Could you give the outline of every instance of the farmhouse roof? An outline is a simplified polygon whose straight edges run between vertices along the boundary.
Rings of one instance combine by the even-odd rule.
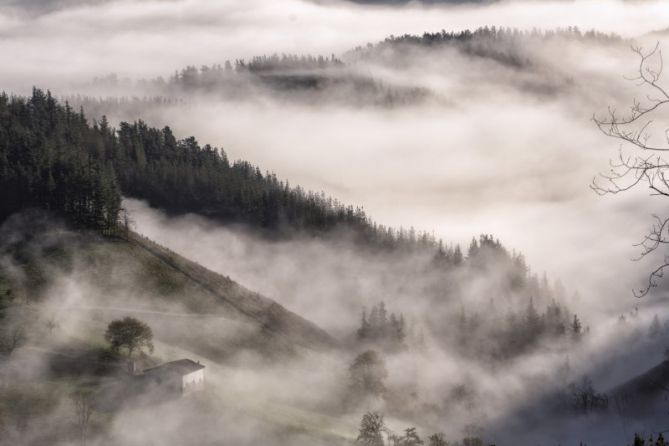
[[[183,376],[205,368],[206,367],[198,362],[193,361],[189,359],[182,359],[170,362],[151,368],[144,371],[145,372],[167,371],[171,371]]]

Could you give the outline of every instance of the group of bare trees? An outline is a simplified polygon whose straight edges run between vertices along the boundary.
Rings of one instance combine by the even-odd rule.
[[[79,389],[72,394],[71,397],[74,408],[74,419],[82,446],[86,446],[88,442],[89,434],[91,423],[91,417],[93,413],[93,393],[89,390],[83,389]]]
[[[394,433],[385,423],[383,415],[376,412],[368,412],[363,415],[361,420],[359,432],[356,443],[366,446],[417,446],[426,444],[429,446],[448,446],[449,442],[445,439],[445,435],[441,432],[435,433],[427,438],[427,442],[421,438],[415,427],[409,427],[399,434]],[[468,437],[463,440],[463,444],[467,446],[483,446],[483,441],[478,437]]]
[[[609,399],[607,395],[596,391],[592,381],[588,376],[584,376],[579,380],[569,384],[565,395],[567,408],[578,414],[585,414],[604,411],[608,408],[609,403]]]

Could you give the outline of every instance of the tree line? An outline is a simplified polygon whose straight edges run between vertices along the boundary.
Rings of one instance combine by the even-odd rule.
[[[404,429],[402,433],[395,433],[387,426],[381,413],[375,412],[367,412],[362,417],[356,443],[366,446],[418,446],[426,444],[429,446],[449,446],[452,444],[445,439],[445,435],[440,432],[434,433],[427,438],[427,442],[421,438],[415,426]],[[462,446],[483,446],[485,442],[479,437],[472,436],[463,438]]]
[[[143,92],[150,92],[154,96],[179,96],[185,93],[214,93],[226,99],[243,99],[260,94],[266,94],[280,100],[297,100],[309,103],[330,103],[337,102],[349,105],[364,106],[368,105],[389,107],[417,103],[430,98],[430,91],[425,87],[392,84],[372,76],[344,69],[348,65],[333,56],[329,58],[306,56],[254,56],[251,60],[238,59],[233,62],[228,60],[223,64],[204,65],[200,67],[190,65],[176,71],[170,76],[139,80],[135,83],[127,79],[120,79],[114,74],[93,80],[93,86],[107,88],[123,87],[130,90],[135,86]]]
[[[427,48],[432,49],[449,47],[454,48],[466,55],[492,59],[501,64],[520,69],[532,65],[532,60],[523,49],[526,44],[534,42],[541,43],[559,38],[605,44],[619,43],[623,41],[622,37],[613,33],[605,33],[593,30],[583,32],[577,27],[560,28],[552,30],[540,30],[536,28],[529,30],[505,27],[485,26],[474,30],[426,32],[421,35],[406,34],[398,36],[393,35],[375,44],[369,43],[365,46],[359,46],[347,54],[347,59],[354,60],[381,60],[403,55],[415,48]]]
[[[484,26],[473,30],[467,29],[460,31],[450,31],[442,30],[438,32],[426,32],[421,35],[406,34],[399,36],[392,35],[375,45],[370,43],[366,47],[357,47],[355,51],[362,51],[366,49],[381,49],[385,47],[401,44],[407,44],[425,46],[434,46],[467,42],[480,41],[498,42],[502,41],[539,40],[549,40],[559,38],[563,38],[587,41],[595,41],[609,43],[616,43],[624,41],[622,37],[614,33],[606,33],[592,29],[584,32],[575,26],[550,30],[543,30],[536,28],[529,30],[508,27]]]
[[[404,343],[406,336],[406,324],[403,314],[389,313],[384,302],[382,300],[378,305],[372,306],[368,315],[367,308],[363,309],[360,326],[357,331],[357,338],[362,343],[366,343],[377,344],[388,350],[395,350],[404,347]]]
[[[256,73],[269,72],[279,70],[314,70],[344,66],[344,63],[333,54],[329,57],[321,55],[314,56],[310,55],[284,54],[279,55],[275,53],[270,55],[253,56],[250,60],[240,59],[235,59],[233,63],[227,59],[224,64],[216,64],[209,66],[203,66],[199,71],[195,66],[190,66],[180,72],[176,72],[170,79],[170,81],[178,82],[180,80],[188,79],[189,75],[199,74],[206,78],[209,75],[214,75],[226,72],[240,72],[245,71]]]
[[[530,298],[524,310],[519,311],[509,310],[505,318],[498,318],[486,319],[478,313],[474,312],[467,313],[463,308],[451,323],[454,332],[453,341],[455,346],[463,352],[470,354],[501,360],[515,357],[528,352],[542,344],[541,342],[563,340],[573,344],[580,341],[587,331],[577,314],[571,313],[564,304],[552,300],[541,313],[535,304],[534,298]],[[486,343],[481,343],[480,339],[485,339]]]

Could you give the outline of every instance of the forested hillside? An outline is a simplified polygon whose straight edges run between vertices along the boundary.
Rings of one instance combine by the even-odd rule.
[[[622,37],[614,33],[605,33],[594,29],[583,31],[573,25],[566,28],[546,29],[535,28],[529,31],[517,28],[499,27],[493,26],[480,27],[472,30],[468,29],[460,31],[450,31],[442,30],[438,32],[426,32],[420,35],[405,34],[401,36],[391,36],[377,45],[384,45],[405,42],[429,46],[434,45],[453,44],[477,41],[505,41],[514,40],[518,41],[545,40],[560,38],[565,38],[588,41],[595,41],[616,43],[622,41]]]
[[[62,106],[48,93],[35,89],[31,98],[0,96],[0,174],[3,218],[27,206],[41,206],[65,215],[73,224],[110,231],[120,218],[120,194],[146,200],[152,205],[176,213],[196,212],[229,223],[242,223],[278,234],[288,234],[292,232],[323,233],[338,229],[350,230],[360,240],[379,247],[420,246],[438,248],[435,239],[427,234],[403,230],[397,231],[375,224],[361,208],[343,204],[327,195],[294,187],[246,161],[230,161],[223,150],[209,145],[201,146],[195,138],[177,139],[168,126],[162,129],[152,128],[141,121],[130,123],[123,122],[118,129],[112,128],[105,118],[91,125],[82,111],[74,112],[68,105]]]
[[[123,123],[115,130],[104,118],[98,123],[89,124],[82,110],[75,113],[68,105],[62,106],[49,94],[36,89],[29,99],[0,96],[0,181],[3,218],[26,207],[41,207],[61,215],[76,227],[97,229],[104,234],[112,234],[128,223],[129,218],[120,207],[121,195],[146,200],[153,206],[175,214],[196,213],[224,223],[242,224],[272,238],[315,235],[354,241],[357,249],[379,254],[395,253],[399,262],[408,262],[403,272],[414,287],[422,287],[425,301],[432,302],[436,309],[426,320],[426,327],[445,343],[455,345],[468,354],[502,359],[518,355],[537,345],[544,338],[580,337],[582,324],[565,306],[566,292],[530,271],[520,253],[510,252],[489,234],[473,239],[466,253],[457,245],[446,245],[429,234],[377,225],[359,208],[343,204],[321,193],[306,192],[300,186],[294,187],[246,161],[230,162],[223,150],[207,145],[201,146],[194,138],[178,139],[169,128],[151,128],[143,122]],[[500,312],[480,312],[481,296],[499,299],[511,314],[508,319]],[[408,272],[415,260],[412,255],[429,261],[412,273]],[[445,297],[450,302],[465,302],[460,308],[436,304]],[[480,282],[473,299],[469,284]]]
[[[346,59],[356,61],[373,59],[378,60],[392,58],[399,64],[411,49],[422,48],[426,49],[453,48],[467,55],[477,57],[492,59],[501,64],[520,69],[532,65],[534,61],[527,51],[527,46],[534,43],[548,42],[553,40],[564,39],[575,41],[605,44],[618,44],[623,42],[623,37],[613,33],[605,33],[594,30],[582,31],[577,27],[569,27],[565,29],[544,30],[534,29],[530,31],[513,28],[502,28],[485,26],[474,30],[426,32],[421,35],[407,34],[396,36],[390,36],[382,41],[375,44],[370,43],[365,46],[360,46],[346,55]]]
[[[42,207],[66,215],[73,225],[111,231],[117,223],[121,200],[112,163],[99,153],[101,130],[89,126],[82,112],[77,113],[68,106],[59,106],[51,96],[36,89],[29,100],[0,94],[0,218],[4,219],[15,212],[30,206]]]
[[[271,53],[252,57],[248,60],[240,58],[210,65],[195,66],[189,65],[169,75],[148,79],[133,80],[112,74],[95,78],[88,87],[92,92],[104,91],[103,98],[92,96],[70,97],[73,102],[84,105],[87,111],[128,109],[141,98],[147,106],[168,105],[174,102],[203,95],[219,99],[244,101],[250,98],[267,97],[276,100],[312,105],[325,104],[365,107],[397,108],[428,103],[448,103],[452,98],[435,89],[433,85],[421,85],[415,75],[401,77],[381,75],[373,66],[410,68],[428,63],[463,64],[458,55],[473,61],[490,61],[505,70],[556,70],[556,62],[544,56],[547,46],[564,42],[575,44],[609,46],[625,43],[620,35],[592,30],[582,31],[576,27],[548,30],[486,27],[471,30],[427,32],[420,35],[406,34],[398,36],[392,35],[382,41],[359,46],[346,52],[340,58],[334,55],[286,54]],[[440,77],[447,79],[459,71],[440,73]],[[442,52],[438,58],[434,53],[424,57],[425,52]],[[110,92],[120,95],[123,99],[114,99]],[[550,78],[542,80],[550,85]]]
[[[314,105],[324,103],[344,105],[390,107],[417,104],[430,98],[430,91],[422,87],[386,82],[367,73],[354,70],[352,66],[335,57],[288,54],[272,54],[252,57],[249,61],[243,59],[227,60],[222,64],[205,65],[198,67],[190,65],[176,71],[170,76],[139,80],[135,82],[112,74],[94,79],[89,86],[93,91],[120,91],[125,93],[141,91],[143,95],[149,92],[153,96],[169,98],[182,98],[190,95],[205,94],[209,97],[231,100],[246,100],[253,97],[267,96],[280,101],[287,101]]]

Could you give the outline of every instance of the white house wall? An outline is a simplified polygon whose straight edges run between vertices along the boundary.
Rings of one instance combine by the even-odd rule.
[[[182,376],[182,389],[183,393],[188,393],[204,389],[204,369],[201,369],[186,375]]]

